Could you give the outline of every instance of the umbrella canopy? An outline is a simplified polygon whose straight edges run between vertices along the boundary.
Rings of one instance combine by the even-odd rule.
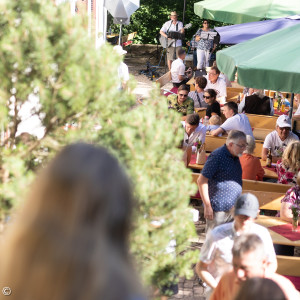
[[[213,28],[220,34],[220,44],[237,44],[257,37],[268,33],[273,31],[289,27],[300,24],[300,15],[293,16],[284,18],[280,18],[272,20],[267,20],[255,22],[239,24],[220,27]]]
[[[139,8],[140,4],[140,0],[105,0],[105,4],[104,5],[106,8],[114,18],[114,22],[118,24],[129,24],[130,16]]]
[[[265,19],[272,19],[295,15],[300,13],[300,0],[253,0],[249,1],[241,0],[204,0],[206,1],[201,1],[194,4],[194,10],[195,14],[201,17],[231,24],[235,24],[259,21]]]
[[[217,62],[218,68],[228,76],[233,81],[236,71],[238,75],[238,81],[241,85],[254,88],[275,90],[296,93],[300,93],[300,61],[299,57],[300,51],[300,24],[292,27],[281,29],[248,41],[217,52]]]

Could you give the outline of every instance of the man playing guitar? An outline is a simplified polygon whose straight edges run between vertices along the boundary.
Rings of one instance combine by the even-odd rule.
[[[171,70],[171,64],[175,57],[176,56],[175,49],[175,47],[177,52],[182,45],[182,41],[179,39],[175,41],[169,38],[168,37],[168,33],[174,31],[172,32],[177,32],[184,33],[183,23],[182,22],[177,20],[178,15],[177,15],[176,11],[172,11],[170,15],[171,20],[166,22],[162,27],[160,31],[161,36],[165,37],[168,42],[166,46],[167,50],[167,54],[168,66],[169,70]]]

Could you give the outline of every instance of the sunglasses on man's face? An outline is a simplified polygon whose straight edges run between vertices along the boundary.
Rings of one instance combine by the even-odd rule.
[[[177,94],[181,97],[187,97],[189,95],[187,94]]]
[[[204,94],[203,98],[208,99],[212,98],[209,96],[205,96]]]

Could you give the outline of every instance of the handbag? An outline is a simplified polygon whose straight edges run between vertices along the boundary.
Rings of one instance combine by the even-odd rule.
[[[198,149],[197,154],[196,160],[196,164],[205,164],[206,160],[205,144],[202,144],[200,148]]]

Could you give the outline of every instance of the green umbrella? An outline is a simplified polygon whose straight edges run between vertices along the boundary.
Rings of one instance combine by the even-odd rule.
[[[231,24],[235,24],[253,22],[266,19],[272,19],[295,15],[300,13],[300,0],[227,0],[204,0],[206,1],[201,1],[194,4],[194,13],[202,18],[214,20]]]
[[[296,93],[300,93],[300,24],[280,30],[275,31],[236,45],[221,51],[217,51],[217,64],[219,69],[228,76],[230,80],[233,80],[237,71],[238,77],[238,83],[244,86],[262,89],[266,89]]]

